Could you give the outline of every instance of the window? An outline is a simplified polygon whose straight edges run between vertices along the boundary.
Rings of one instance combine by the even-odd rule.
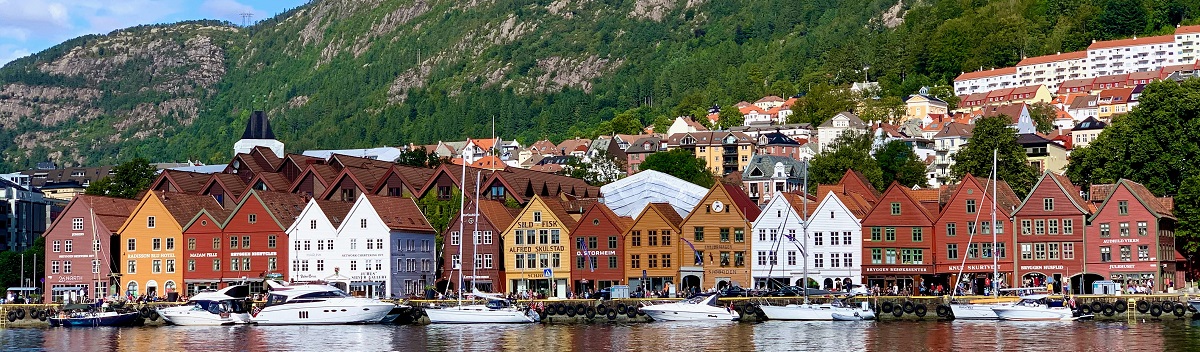
[[[238,271],[240,267],[239,263],[240,263],[238,258],[231,258],[230,261],[229,270],[232,271]]]
[[[55,252],[60,252],[61,246],[61,244],[59,240],[56,240],[52,242],[52,251]]]
[[[1048,234],[1051,235],[1057,235],[1059,231],[1059,220],[1057,219],[1049,219],[1048,222]]]
[[[1101,262],[1110,262],[1112,261],[1111,252],[1111,247],[1109,246],[1101,246],[1100,249]]]
[[[238,248],[238,237],[232,235],[229,239],[229,245],[230,249],[234,249]],[[306,247],[305,250],[308,250],[311,249]],[[308,240],[304,242],[308,243]]]
[[[162,271],[162,260],[156,259],[152,261],[152,273],[161,273]]]
[[[642,240],[641,230],[636,230],[631,232],[631,246],[636,247],[637,247],[641,246]]]
[[[1149,246],[1147,245],[1139,245],[1138,248],[1138,260],[1141,261],[1148,261],[1149,259]]]
[[[1029,235],[1032,233],[1031,228],[1032,228],[1031,224],[1031,220],[1030,220],[1024,219],[1026,220],[1021,220],[1022,235]]]
[[[757,254],[757,261],[758,265],[762,266],[766,266],[767,264],[767,251],[758,251]]]
[[[617,244],[618,238],[617,236],[609,236],[608,239],[608,249],[613,249],[617,248]]]
[[[524,262],[525,258],[525,254],[516,254],[515,257],[515,267],[519,269],[521,269],[525,267],[525,263]],[[454,255],[455,258],[458,255]]]
[[[59,274],[60,270],[60,262],[56,260],[52,261],[51,262],[51,274]]]
[[[956,223],[951,222],[946,224],[946,232],[947,236],[956,236]]]
[[[1118,205],[1119,215],[1128,215],[1128,201],[1124,200],[1120,200],[1122,201],[1118,201]]]
[[[923,264],[923,249],[902,249],[902,254],[903,264]]]
[[[973,214],[977,212],[976,200],[972,199],[968,199],[967,201],[966,199],[966,212],[969,214]]]
[[[1067,235],[1073,234],[1073,219],[1062,219],[1062,234]]]
[[[888,241],[896,241],[896,229],[891,227],[889,227],[885,229],[885,240]]]
[[[212,249],[216,250],[220,250],[221,240],[220,238],[213,238]],[[300,250],[300,242],[297,241],[295,246],[295,250]]]
[[[697,241],[704,241],[704,228],[702,227],[694,227],[694,240]]]
[[[979,244],[977,243],[970,243],[968,246],[967,254],[967,258],[970,259],[974,259],[979,258]]]
[[[534,211],[533,214],[533,222],[541,222],[542,220],[542,213],[539,211]]]
[[[648,268],[657,268],[658,266],[658,255],[654,254],[649,254],[648,257]]]
[[[349,245],[351,250],[356,250],[357,248],[357,239],[353,239],[353,238],[349,240]]]
[[[616,256],[608,256],[608,266],[610,269],[614,269],[618,267],[618,260]]]
[[[829,261],[830,263],[830,267],[831,267],[835,268],[840,267],[840,253],[830,253]]]
[[[483,258],[484,260],[484,268],[489,269],[493,268],[494,267],[493,254],[484,254]],[[423,264],[423,266],[422,270],[424,271],[428,271],[428,267],[427,269]]]
[[[657,246],[658,244],[658,238],[659,240],[658,234],[656,230],[649,230],[647,234],[648,244],[648,246]]]
[[[872,227],[871,230],[871,241],[875,242],[882,241],[881,230],[881,228],[877,227]]]
[[[174,238],[166,238],[165,241],[165,249],[169,251],[174,249],[175,247],[174,242]],[[67,246],[67,251],[70,252],[70,241],[68,241]]]
[[[1004,228],[1003,221],[996,221],[994,224],[995,230],[995,234],[1001,234],[1004,232]]]
[[[268,257],[268,270],[273,271],[274,271],[278,270],[277,259],[276,257]]]
[[[843,266],[849,268],[853,267],[853,260],[852,253],[844,253],[843,256]]]
[[[162,240],[159,238],[153,238],[152,241],[152,251],[160,251],[162,248],[161,244]]]
[[[977,222],[973,221],[969,221],[967,222],[968,228],[968,235],[975,235],[978,231]]]
[[[1059,247],[1059,243],[1055,242],[1047,243],[1048,253],[1048,260],[1055,260],[1059,259],[1059,253],[1060,255]]]
[[[824,236],[822,232],[815,232],[813,238],[814,238],[813,245],[816,246],[820,246],[824,244],[823,241]]]
[[[551,267],[557,268],[561,266],[561,262],[560,260],[561,258],[559,253],[555,253],[551,255]]]
[[[1043,260],[1047,259],[1046,251],[1047,249],[1046,243],[1034,243],[1034,255],[1035,259],[1039,260]]]
[[[252,224],[256,223],[257,221],[257,215],[255,214],[248,214],[248,222]]]
[[[316,229],[317,227],[317,220],[310,220],[310,229]]]
[[[1131,261],[1132,254],[1131,251],[1131,246],[1127,245],[1123,245],[1121,246],[1120,247],[1120,257],[1121,261]]]
[[[1100,224],[1099,225],[1100,237],[1105,238],[1110,237],[1110,224],[1108,223],[1102,223]]]
[[[1044,235],[1045,233],[1045,220],[1041,219],[1038,219],[1034,221],[1035,227],[1035,234],[1038,235]]]
[[[187,249],[190,250],[195,250],[196,248],[196,239],[194,238],[189,238],[188,240]]]
[[[92,273],[99,273],[100,271],[100,260],[92,260],[91,263]]]
[[[888,248],[890,249],[886,249],[886,264],[896,264],[897,262],[897,253],[896,249],[894,249]]]
[[[837,233],[835,232],[831,232],[829,238],[830,236],[830,245],[837,246],[835,245],[840,245],[839,237]]]
[[[303,241],[303,249],[306,251],[310,251],[312,247],[311,246],[311,240],[307,240]],[[372,249],[370,245],[370,242],[368,240],[368,249]],[[231,238],[235,243],[236,241],[236,237],[231,237]]]
[[[999,258],[1005,258],[1007,257],[1005,243],[1003,242],[997,242],[996,245],[995,255]]]
[[[137,261],[135,260],[128,260],[127,263],[127,274],[135,274],[137,271]]]
[[[72,230],[76,231],[80,231],[84,229],[83,228],[84,223],[83,218],[73,218],[72,221]]]
[[[912,241],[915,242],[922,242],[923,240],[923,229],[918,227],[914,227],[911,229],[911,233]]]
[[[461,241],[461,234],[457,231],[452,231],[450,240],[451,244],[452,245],[456,246],[460,245]],[[518,243],[516,244],[523,244],[520,240],[521,236],[517,236],[518,238]],[[369,242],[368,245],[370,248],[371,244]]]
[[[1028,243],[1021,243],[1020,246],[1021,252],[1021,256],[1022,260],[1033,260],[1032,248],[1032,244]]]
[[[248,236],[243,236],[242,239],[242,248],[245,249],[249,249],[250,247],[250,237]]]
[[[722,267],[726,267],[730,266],[730,258],[731,260],[730,252],[721,252],[719,253],[720,257],[720,266]]]
[[[959,258],[958,249],[958,244],[952,243],[951,244],[947,244],[947,259],[957,259]]]
[[[482,240],[483,244],[493,244],[493,235],[492,231],[483,231]]]
[[[102,243],[101,242],[99,239],[95,239],[97,240],[93,240],[93,252],[100,252]]]
[[[787,265],[796,265],[796,260],[797,256],[795,251],[788,251],[786,255],[787,255]]]
[[[1061,244],[1062,250],[1062,259],[1067,260],[1074,259],[1074,252],[1073,248],[1075,243],[1069,242],[1064,242]]]
[[[542,268],[548,268],[549,266],[549,255],[547,254],[540,254],[538,257],[540,265],[539,267]]]
[[[851,245],[853,244],[852,237],[852,232],[846,231],[847,232],[843,232],[843,245]]]
[[[323,271],[324,269],[324,260],[320,259],[319,259],[317,260],[316,261],[316,265],[315,267],[316,271]]]
[[[1120,230],[1120,236],[1123,237],[1128,237],[1130,234],[1129,222],[1122,222],[1120,224],[1119,222]]]
[[[899,202],[894,202],[890,204],[891,215],[901,215],[901,207]]]
[[[156,218],[155,216],[148,216],[147,219],[147,228],[155,228]]]
[[[1043,205],[1044,211],[1053,211],[1054,209],[1054,199],[1052,198],[1043,198]]]
[[[631,259],[630,263],[630,267],[636,269],[640,268],[641,266],[641,256],[639,255],[631,255],[630,258]]]
[[[367,228],[367,219],[363,218],[364,219],[360,219],[360,228],[365,229]]]
[[[719,230],[720,238],[720,242],[730,242],[730,228],[720,228]]]
[[[320,251],[324,251],[325,249],[325,240],[317,240],[317,250]]]
[[[175,260],[171,259],[168,259],[164,262],[166,262],[166,273],[174,273],[175,271]]]
[[[871,260],[872,264],[881,264],[883,255],[882,254],[882,249],[874,248],[876,249],[871,249]]]
[[[824,254],[820,253],[815,253],[814,255],[813,253],[813,258],[814,268],[823,268],[824,266],[824,260],[823,258]]]
[[[134,238],[131,238],[127,240],[127,251],[135,251],[136,246],[136,242]]]
[[[1138,231],[1138,235],[1141,236],[1146,236],[1148,233],[1147,222],[1139,222],[1137,223]]]
[[[212,270],[215,271],[220,271],[221,269],[221,260],[219,259],[213,259],[212,262]],[[295,271],[299,271],[299,268],[300,267],[296,266],[292,269]],[[300,262],[296,261],[295,263],[297,264]]]
[[[745,229],[743,228],[737,228],[735,229],[734,230],[734,242],[740,243],[745,242]]]
[[[544,229],[540,230],[538,230],[538,240],[539,240],[538,244],[548,244],[549,240],[549,231]]]
[[[269,235],[268,238],[268,248],[276,248],[277,244],[277,236],[275,235]],[[330,243],[331,248],[332,247],[332,243]]]

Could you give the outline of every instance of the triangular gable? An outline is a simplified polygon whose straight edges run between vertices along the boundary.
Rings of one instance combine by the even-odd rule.
[[[197,221],[202,219],[206,219],[210,221],[219,229],[223,229],[228,222],[228,219],[219,219],[211,213],[206,209],[202,209],[199,213],[182,226],[182,232],[187,232]],[[232,216],[233,212],[229,215]]]
[[[582,220],[582,219],[586,219],[594,215],[598,218],[603,218],[618,230],[618,233],[623,233],[630,229],[631,222],[627,222],[627,220],[618,216],[609,209],[603,203],[597,202],[589,207],[587,211],[584,212],[580,218],[581,219],[576,225],[570,229],[570,233],[574,234],[582,226],[587,222]],[[592,226],[589,222],[588,226]]]
[[[259,203],[267,214],[277,225],[281,229],[285,229],[289,227],[295,219],[291,219],[286,222],[280,218],[280,214],[277,214],[282,210],[277,208],[280,204],[271,204],[274,202],[269,202],[264,199],[264,195],[269,193],[273,198],[277,198],[275,203],[287,200],[300,200],[303,196],[284,192],[251,190],[233,207],[232,207],[228,218],[222,223],[222,227],[227,226],[230,221],[235,217],[248,202],[252,200]],[[287,197],[283,199],[274,196]],[[285,219],[290,216],[284,216]]]
[[[575,220],[565,212],[560,204],[556,206],[550,202],[555,200],[548,201],[540,196],[536,196],[529,201],[513,219],[520,219],[536,205],[540,205],[540,208],[547,210],[543,217],[544,222],[547,215],[553,218],[557,223],[562,224],[564,229],[574,229],[577,224]],[[513,221],[502,233],[508,233],[514,230],[519,221]],[[563,234],[569,236],[570,232]]]
[[[158,198],[158,192],[152,190],[145,193],[137,205],[130,213],[130,215],[116,232],[119,233],[123,233],[136,217],[135,216],[151,202],[157,203],[157,206],[166,208],[165,207]]]
[[[876,201],[882,197],[882,194],[866,179],[864,175],[857,171],[852,169],[848,169],[841,179],[838,184],[843,186],[848,192],[855,192],[871,198],[872,201]]]
[[[909,204],[919,210],[931,226],[936,223],[936,219],[929,209],[916,199],[908,192],[908,188],[902,185],[895,180],[885,191],[873,208],[867,214],[864,219],[873,217],[877,211],[887,211],[890,217],[890,203],[883,202],[890,197],[894,192],[900,192],[902,196],[898,199],[911,203]]]
[[[370,192],[366,188],[350,170],[349,168],[344,168],[329,184],[324,193],[317,198],[329,200],[331,196],[341,189],[340,184],[345,180],[350,179],[358,191],[355,196]]]
[[[741,206],[737,206],[736,200],[733,197],[722,184],[718,183],[712,187],[706,195],[700,199],[696,206],[681,223],[681,225],[689,222],[692,217],[699,213],[699,208],[712,203],[712,199],[718,192],[723,195],[733,203],[726,206],[733,209],[740,218],[746,220],[747,223],[753,223],[757,218],[757,212],[755,218],[756,219],[749,219],[743,210]],[[754,210],[761,211],[755,205]]]
[[[299,214],[296,220],[288,227],[283,231],[290,236],[294,233],[299,230],[298,226],[302,226],[302,220],[317,220],[310,217],[314,214],[319,214],[326,222],[330,222],[330,221],[319,204],[315,199],[310,199],[303,209]],[[332,226],[336,233],[339,231],[339,226]]]
[[[514,191],[515,189],[509,184],[508,180],[499,173],[494,173],[487,178],[482,183],[480,193],[487,194],[492,186],[498,183],[505,189],[505,193],[512,196],[518,203],[522,204],[529,199],[522,194]]]
[[[951,210],[956,201],[965,188],[964,185],[972,185],[973,189],[980,190],[984,193],[981,199],[981,203],[986,203],[991,200],[991,195],[988,191],[984,191],[984,185],[980,183],[978,179],[972,175],[968,173],[954,187],[953,191],[945,201],[939,214],[939,218]],[[979,204],[977,209],[983,210],[983,204]]]
[[[861,224],[861,220],[842,200],[835,192],[828,192],[813,211],[813,214],[819,214],[832,207],[837,209],[834,211],[840,211],[850,215],[850,217],[854,219],[855,222]],[[816,222],[819,219],[828,219],[824,217],[814,216],[812,221]]]
[[[685,222],[675,209],[669,203],[647,203],[643,209],[634,219],[623,233],[627,233],[632,229],[637,228],[643,219],[647,219],[647,215],[653,214],[654,219],[661,220],[669,225],[676,234],[682,231],[681,225]]]
[[[1101,204],[1097,208],[1097,210],[1089,217],[1088,222],[1093,222],[1107,206],[1117,192],[1122,188],[1126,189],[1139,203],[1149,213],[1156,218],[1165,218],[1175,219],[1174,215],[1170,213],[1163,214],[1161,203],[1156,206],[1147,202],[1159,202],[1158,198],[1154,198],[1152,193],[1139,184],[1123,178],[1118,181],[1113,189]],[[1142,190],[1150,196],[1149,200],[1143,199],[1147,194],[1140,194]],[[1142,188],[1140,191],[1134,188]]]
[[[798,222],[802,222],[802,215],[796,212],[796,208],[792,206],[788,200],[782,196],[774,197],[763,207],[764,211],[764,214],[769,214],[769,210],[776,208],[781,207],[788,212],[784,219],[794,219]],[[760,216],[755,221],[751,222],[753,228],[757,228],[760,227],[760,222],[765,221],[771,217],[767,216]],[[786,193],[780,193],[781,195]]]
[[[423,196],[429,192],[436,184],[439,177],[445,174],[461,191],[462,187],[460,179],[455,177],[447,164],[443,163],[438,166],[431,177],[427,180],[425,184],[420,187],[419,195]]]
[[[1073,191],[1073,186],[1069,190],[1056,175],[1049,171],[1045,171],[1043,175],[1031,189],[1029,193],[1019,207],[1010,214],[1016,214],[1022,210],[1030,201],[1036,192],[1046,179],[1050,179],[1053,184],[1068,198],[1078,211],[1084,214],[1089,214],[1093,213],[1092,209],[1084,205],[1084,203],[1077,193]],[[1070,185],[1069,180],[1067,180],[1067,185]]]

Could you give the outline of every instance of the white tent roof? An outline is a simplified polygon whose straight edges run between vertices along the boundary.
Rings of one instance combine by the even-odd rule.
[[[604,204],[619,216],[636,217],[645,207],[649,202],[670,203],[680,215],[686,217],[707,193],[708,189],[658,171],[650,170],[645,170],[610,184],[601,187],[601,192],[604,196]]]
[[[396,160],[400,155],[402,151],[398,148],[394,147],[377,147],[379,148],[356,149],[326,150],[305,150],[302,154],[306,156],[327,159],[333,154],[337,154],[374,159],[391,162]]]

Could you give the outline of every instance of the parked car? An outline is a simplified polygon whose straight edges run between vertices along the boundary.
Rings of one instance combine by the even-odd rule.
[[[794,297],[803,295],[802,289],[798,286],[785,286],[779,288],[775,290],[769,291],[763,294],[763,296],[772,297]]]
[[[611,289],[610,287],[606,287],[596,292],[592,297],[592,298],[600,300],[610,300],[611,298]]]

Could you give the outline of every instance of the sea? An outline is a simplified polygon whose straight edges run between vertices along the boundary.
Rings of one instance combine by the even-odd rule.
[[[312,351],[335,352],[366,351],[808,351],[1054,351],[1200,351],[1200,320],[1162,320],[1050,322],[942,321],[824,322],[682,322],[492,325],[425,325],[249,326],[202,327],[164,326],[157,327],[0,329],[0,351]]]

